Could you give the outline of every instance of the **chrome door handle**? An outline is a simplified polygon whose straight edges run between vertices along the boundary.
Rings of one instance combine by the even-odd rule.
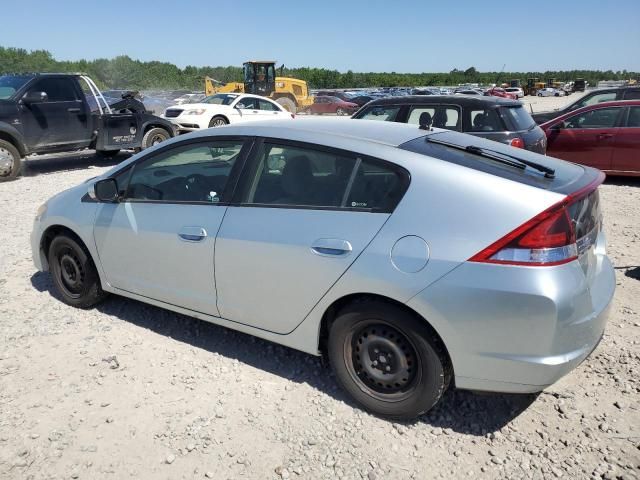
[[[340,239],[324,238],[326,239],[319,239],[314,242],[311,247],[311,251],[316,254],[322,256],[335,257],[348,255],[352,250],[352,245],[348,241]]]
[[[199,242],[203,240],[207,237],[207,233],[205,229],[201,227],[192,227],[188,226],[182,228],[178,234],[178,236],[181,240],[189,242]]]

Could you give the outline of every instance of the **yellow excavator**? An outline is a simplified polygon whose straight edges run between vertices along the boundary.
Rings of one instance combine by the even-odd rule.
[[[223,83],[209,77],[205,77],[205,92],[207,96],[219,93],[249,93],[268,97],[280,104],[283,108],[292,113],[305,109],[314,103],[314,98],[309,93],[307,84],[304,80],[286,77],[276,77],[275,61],[248,61],[243,64],[243,83],[237,82]]]

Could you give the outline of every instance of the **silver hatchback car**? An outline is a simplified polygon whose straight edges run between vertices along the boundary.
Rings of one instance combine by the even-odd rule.
[[[607,256],[597,188],[605,176],[598,171],[456,132],[389,123],[314,119],[294,122],[265,122],[212,129],[173,139],[130,158],[103,175],[57,195],[39,208],[31,238],[36,269],[50,271],[60,296],[70,305],[88,309],[112,292],[248,333],[315,355],[327,354],[340,385],[369,411],[394,419],[410,419],[432,408],[450,385],[465,389],[506,392],[539,392],[587,358],[602,336],[615,286],[613,268]]]

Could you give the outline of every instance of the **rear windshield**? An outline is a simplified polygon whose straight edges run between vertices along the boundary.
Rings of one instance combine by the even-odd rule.
[[[527,130],[534,126],[535,122],[531,116],[524,107],[520,106],[514,107],[503,107],[502,110],[503,114],[507,116],[512,124],[517,128],[514,129],[518,131],[523,130]]]

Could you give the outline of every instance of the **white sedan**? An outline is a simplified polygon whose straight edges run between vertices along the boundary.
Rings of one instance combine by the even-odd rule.
[[[537,93],[537,96],[541,97],[556,96],[556,97],[560,96],[564,96],[566,93],[562,90],[557,89],[553,88],[542,88],[544,89],[540,89]]]
[[[197,131],[203,129],[222,126],[233,123],[274,119],[292,119],[296,116],[285,110],[277,103],[265,97],[249,94],[227,93],[221,93],[206,97],[201,103],[173,106],[166,109],[163,116],[177,126],[179,131]]]

